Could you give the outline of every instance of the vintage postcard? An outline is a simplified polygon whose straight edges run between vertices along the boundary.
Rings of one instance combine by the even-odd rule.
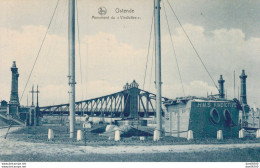
[[[258,168],[260,159],[260,95],[259,87],[260,43],[260,1],[226,0],[208,1],[204,0],[38,0],[0,0],[0,145],[0,156],[1,168],[22,168],[40,166],[84,167],[90,162],[138,162],[140,166],[158,167],[160,165],[139,162],[167,162],[167,166],[208,167],[220,166]]]

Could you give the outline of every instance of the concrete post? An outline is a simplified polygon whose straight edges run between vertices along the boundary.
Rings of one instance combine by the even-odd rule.
[[[77,130],[77,141],[79,141],[83,140],[83,134],[82,130]]]
[[[160,138],[160,131],[159,130],[155,130],[154,133],[153,139],[154,141],[158,141]]]
[[[242,129],[239,131],[239,137],[240,139],[245,137],[245,133],[243,132],[246,130]]]
[[[115,141],[120,141],[120,130],[116,130],[115,133]]]
[[[36,111],[35,107],[36,106],[31,106],[29,110],[29,125],[31,126],[35,126],[36,122],[36,116],[35,118],[36,114],[34,113],[36,113],[35,109]]]
[[[54,133],[52,129],[49,129],[48,132],[48,140],[52,140],[54,137]]]
[[[257,129],[256,134],[256,138],[260,138],[260,129]]]
[[[222,130],[218,130],[217,133],[217,139],[219,140],[223,140],[223,135]]]
[[[187,134],[187,140],[192,140],[193,138],[193,131],[191,130],[189,130]]]

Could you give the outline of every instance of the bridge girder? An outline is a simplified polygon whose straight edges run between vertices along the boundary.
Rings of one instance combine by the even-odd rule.
[[[105,117],[105,116],[116,117],[114,116],[125,118],[131,118],[131,110],[136,110],[138,115],[133,117],[147,117],[155,115],[155,111],[154,104],[155,106],[156,95],[152,93],[140,89],[136,87],[131,87],[133,88],[128,88],[120,92],[115,93],[108,95],[83,101],[79,101],[75,103],[75,111],[76,115],[82,116],[86,114],[90,116],[96,116]],[[69,115],[69,104],[62,104],[58,105],[46,106],[39,108],[41,115]],[[164,97],[162,99],[163,102],[169,99]],[[139,94],[131,94],[134,92]],[[136,103],[138,104],[133,104]]]

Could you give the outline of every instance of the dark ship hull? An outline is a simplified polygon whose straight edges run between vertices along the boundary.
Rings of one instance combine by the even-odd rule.
[[[165,104],[166,108],[165,117],[165,135],[170,136],[186,138],[188,130],[193,130],[193,138],[217,138],[217,130],[222,130],[224,138],[237,138],[240,129],[239,120],[239,109],[235,101],[229,100],[224,100],[222,99],[218,100],[202,99],[194,98],[189,100],[185,99],[172,101]]]

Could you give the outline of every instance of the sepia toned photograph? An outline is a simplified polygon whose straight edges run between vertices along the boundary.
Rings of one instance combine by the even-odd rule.
[[[125,162],[146,163],[139,166],[158,167],[158,162],[168,162],[167,166],[208,167],[221,166],[249,168],[259,168],[260,156],[260,92],[259,88],[260,82],[260,1],[228,0],[108,0],[0,0],[0,156],[1,168],[61,167],[86,167],[90,162],[101,163],[113,163],[105,166],[122,167],[114,162]]]

